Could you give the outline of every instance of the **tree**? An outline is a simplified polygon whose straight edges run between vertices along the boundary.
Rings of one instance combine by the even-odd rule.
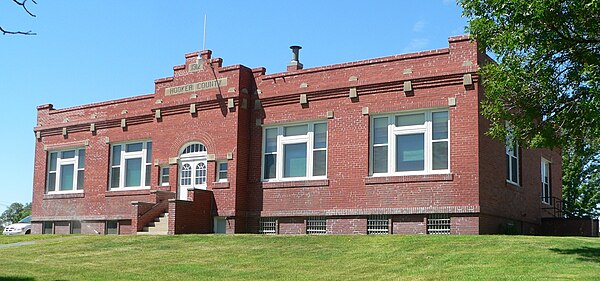
[[[10,205],[0,216],[0,224],[5,225],[18,222],[22,219],[31,214],[31,202],[24,205],[20,203],[16,202]]]
[[[457,0],[464,9],[463,14],[470,18],[467,29],[483,50],[496,55],[496,61],[482,66],[480,71],[486,97],[482,102],[482,114],[492,122],[488,135],[504,141],[510,124],[511,135],[524,147],[563,148],[563,190],[567,214],[572,216],[597,215],[598,194],[600,179],[598,164],[600,157],[600,95],[599,91],[600,77],[600,1],[596,0]]]
[[[490,63],[482,67],[481,71],[487,99],[482,103],[483,114],[493,122],[489,133],[500,140],[506,135],[505,120],[513,126],[515,136],[521,144],[533,147],[554,147],[567,145],[575,139],[585,142],[600,139],[600,118],[596,118],[600,107],[600,95],[598,90],[600,82],[600,1],[594,0],[458,0],[464,9],[463,14],[470,18],[468,30],[478,42],[482,48],[495,54],[498,63]]]
[[[7,30],[0,26],[0,32],[4,35],[11,35],[15,34],[26,35],[35,35],[37,34],[31,31],[13,31]],[[27,5],[27,0],[17,1],[19,0],[11,0],[17,5],[22,7],[22,8],[28,15],[32,17],[36,17],[37,16],[28,10]],[[32,3],[37,4],[36,0],[31,0]]]
[[[598,217],[600,214],[598,207],[600,204],[600,158],[597,153],[600,149],[600,144],[584,147],[578,151],[574,148],[569,148],[563,151],[563,189],[564,211],[568,217]]]

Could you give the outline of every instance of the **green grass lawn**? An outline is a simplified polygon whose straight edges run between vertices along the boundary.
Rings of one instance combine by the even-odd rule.
[[[15,247],[0,248],[0,280],[265,280],[449,280],[600,280],[600,238],[511,236],[425,236],[401,235],[379,236],[271,236],[249,235],[190,235],[168,236],[71,236],[31,235],[18,237],[31,240],[45,238],[50,240],[39,240],[34,244]],[[15,242],[19,238],[1,236],[0,245]]]

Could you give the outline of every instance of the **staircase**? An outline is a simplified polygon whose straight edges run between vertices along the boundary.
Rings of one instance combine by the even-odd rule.
[[[138,232],[137,231],[137,235],[167,235],[168,233],[168,220],[169,214],[167,213],[163,213],[158,217],[157,217],[154,221],[149,223],[144,227],[142,231]]]

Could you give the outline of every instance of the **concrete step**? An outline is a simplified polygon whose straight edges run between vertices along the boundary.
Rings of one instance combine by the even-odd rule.
[[[137,232],[137,235],[167,235],[168,233],[168,213],[164,213],[157,217],[154,222],[150,222],[147,226],[145,226],[141,232]]]

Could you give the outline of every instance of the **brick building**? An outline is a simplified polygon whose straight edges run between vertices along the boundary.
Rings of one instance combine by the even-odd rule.
[[[50,104],[38,106],[38,123],[34,130],[36,135],[33,211],[33,233],[109,233],[132,234],[140,232],[191,233],[367,234],[390,233],[430,233],[481,234],[508,231],[539,234],[542,218],[554,216],[561,196],[561,159],[559,151],[527,150],[493,140],[485,135],[489,123],[479,113],[483,92],[476,70],[488,59],[467,36],[449,37],[447,48],[305,69],[298,59],[299,47],[293,47],[294,55],[285,72],[266,75],[266,68],[249,68],[242,65],[223,66],[221,58],[212,58],[209,50],[186,54],[184,64],[173,67],[173,76],[155,80],[155,93],[57,110]]]

